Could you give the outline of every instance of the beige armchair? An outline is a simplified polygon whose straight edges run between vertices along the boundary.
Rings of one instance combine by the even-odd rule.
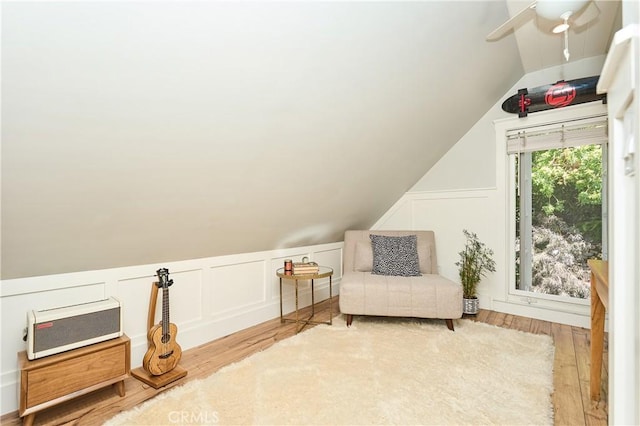
[[[462,318],[462,286],[438,274],[434,231],[388,231],[350,230],[345,233],[343,257],[343,273],[341,281],[339,302],[341,312],[346,315],[347,326],[351,325],[354,315],[390,316],[445,319],[448,329],[454,330],[453,319]],[[390,260],[386,259],[387,253],[391,257],[397,256],[397,250],[381,245],[381,241],[385,243],[389,241],[393,244],[400,242],[409,244],[408,248],[400,246],[402,260],[406,257],[410,267],[404,270],[404,265],[398,265],[397,257]],[[374,237],[373,243],[369,235],[380,236],[384,238]],[[383,237],[406,237],[388,239]],[[413,255],[417,251],[417,259]]]

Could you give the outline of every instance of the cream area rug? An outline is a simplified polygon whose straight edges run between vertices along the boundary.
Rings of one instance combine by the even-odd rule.
[[[466,320],[455,320],[455,333],[448,330],[444,321],[362,317],[358,315],[349,329],[341,317],[335,318],[333,326],[323,325],[312,328],[232,365],[225,367],[206,379],[193,381],[172,389],[129,411],[121,413],[107,422],[107,426],[122,425],[230,424],[253,425],[349,425],[416,424],[455,425],[469,424],[534,425],[553,424],[552,394],[553,390],[552,376],[554,349],[551,337],[510,330]]]

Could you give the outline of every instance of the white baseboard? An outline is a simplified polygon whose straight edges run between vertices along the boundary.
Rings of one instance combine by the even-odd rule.
[[[558,323],[590,329],[590,316],[576,313],[564,312],[543,307],[519,304],[497,300],[493,300],[491,309],[498,312],[527,317],[535,319]]]

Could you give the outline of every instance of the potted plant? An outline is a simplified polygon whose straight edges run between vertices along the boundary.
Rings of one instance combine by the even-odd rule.
[[[460,260],[456,264],[459,268],[459,274],[463,290],[463,313],[468,314],[477,314],[478,310],[477,287],[481,279],[488,272],[495,272],[495,263],[493,259],[493,251],[480,241],[475,233],[470,232],[465,229],[463,232],[466,238],[466,243],[463,251],[459,252]]]

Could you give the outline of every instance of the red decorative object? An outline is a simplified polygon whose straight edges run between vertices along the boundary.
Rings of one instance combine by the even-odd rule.
[[[517,94],[513,95],[505,100],[502,105],[502,109],[506,112],[513,113],[517,113],[521,118],[526,116],[530,113],[600,100],[606,104],[606,94],[596,94],[596,87],[600,76],[593,76],[584,78],[559,82],[529,89],[525,88],[519,89]]]

